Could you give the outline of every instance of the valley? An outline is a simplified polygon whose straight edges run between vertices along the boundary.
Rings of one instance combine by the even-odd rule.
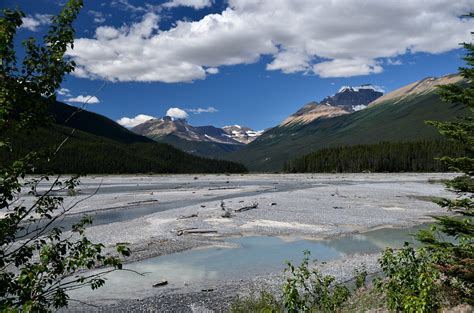
[[[82,179],[77,195],[64,197],[66,207],[94,193],[93,197],[75,207],[64,220],[65,227],[80,214],[87,213],[98,222],[87,229],[87,236],[94,241],[101,241],[110,251],[117,242],[128,242],[133,253],[126,266],[147,273],[144,277],[135,277],[129,273],[113,275],[103,292],[90,294],[85,288],[74,295],[85,298],[93,304],[103,306],[122,299],[124,303],[104,310],[115,311],[118,307],[131,308],[161,299],[171,304],[176,297],[180,299],[180,309],[187,309],[208,299],[213,310],[220,305],[228,305],[225,300],[259,282],[265,282],[277,289],[281,281],[281,272],[286,258],[298,262],[304,249],[309,248],[318,259],[327,261],[339,269],[338,278],[343,279],[364,261],[372,272],[378,271],[376,260],[381,249],[410,238],[402,231],[389,229],[412,227],[430,222],[429,215],[445,214],[445,210],[431,202],[432,197],[451,196],[438,181],[455,176],[451,174],[293,174],[199,175],[122,176],[90,176]],[[153,284],[164,279],[168,281],[168,286],[153,289]],[[133,289],[124,300],[120,291],[123,287]],[[243,207],[251,207],[258,204],[255,208],[239,211]],[[230,212],[230,217],[223,217],[226,210]],[[284,245],[285,253],[278,249]],[[335,269],[328,265],[329,273]],[[357,242],[354,250],[348,249]],[[254,251],[263,251],[260,256]],[[377,229],[384,230],[377,235]],[[206,293],[202,289],[213,290]]]

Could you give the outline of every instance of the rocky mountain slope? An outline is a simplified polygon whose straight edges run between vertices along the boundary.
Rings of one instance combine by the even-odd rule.
[[[166,117],[153,119],[145,122],[131,129],[135,133],[139,134],[160,142],[167,143],[181,150],[195,155],[215,158],[219,158],[224,154],[237,151],[241,149],[256,138],[263,132],[257,132],[247,127],[242,127],[237,125],[220,128],[212,126],[193,126],[183,119],[175,119],[168,116],[164,116]]]
[[[325,98],[319,103],[334,106],[336,106],[349,112],[357,111],[365,108],[367,105],[383,95],[383,92],[376,87],[369,84],[365,84],[357,87],[345,86],[340,88],[340,90],[334,95]]]
[[[246,144],[247,144],[253,141],[260,136],[263,132],[264,131],[256,131],[250,128],[237,125],[232,125],[234,126],[224,126],[222,129],[233,139],[241,143]]]
[[[367,108],[353,112],[349,114],[345,113],[316,118],[312,118],[310,114],[317,107],[328,110],[333,115],[336,111],[315,103],[307,105],[301,110],[304,114],[293,114],[293,123],[284,123],[267,131],[260,137],[241,150],[231,154],[225,158],[232,160],[237,160],[248,166],[250,170],[263,171],[277,171],[283,168],[284,163],[296,157],[324,148],[362,144],[375,144],[383,141],[394,142],[405,141],[430,140],[440,138],[438,131],[433,127],[425,124],[425,120],[446,120],[467,114],[466,109],[459,105],[447,104],[440,99],[434,86],[454,82],[461,83],[461,78],[456,75],[450,75],[439,78],[428,78],[411,84],[394,91],[370,103]]]
[[[328,119],[347,114],[366,108],[368,104],[375,100],[384,94],[376,88],[369,84],[356,87],[347,86],[341,87],[339,91],[335,94],[327,97],[318,103],[313,101],[307,104],[280,123],[279,127],[286,127],[298,124],[308,124],[318,119]]]
[[[184,119],[175,119],[168,116],[162,117],[164,118],[153,119],[140,124],[133,128],[131,130],[135,133],[146,136],[146,137],[157,140],[168,135],[173,135],[182,139],[190,141],[196,141],[213,142],[227,144],[233,144],[240,145],[241,143],[235,140],[222,129],[210,126],[195,127],[191,125]]]

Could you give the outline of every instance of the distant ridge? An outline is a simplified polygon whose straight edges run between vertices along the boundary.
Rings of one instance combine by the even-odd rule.
[[[315,108],[326,109],[331,107],[315,103],[310,103],[291,116],[294,122],[287,122],[268,130],[260,137],[242,149],[227,156],[226,159],[241,162],[253,171],[282,171],[284,163],[295,158],[321,149],[357,145],[369,145],[384,142],[408,142],[424,140],[434,140],[441,139],[438,131],[424,122],[428,120],[445,120],[452,119],[458,116],[464,116],[469,112],[461,105],[450,104],[442,102],[434,86],[453,83],[458,83],[462,81],[460,75],[449,75],[438,78],[429,77],[403,87],[373,101],[363,110],[333,115],[319,116],[314,119],[311,115]],[[333,114],[332,109],[328,110]]]

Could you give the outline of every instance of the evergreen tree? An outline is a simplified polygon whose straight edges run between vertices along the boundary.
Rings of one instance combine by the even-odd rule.
[[[5,312],[44,312],[56,308],[67,306],[69,299],[67,291],[87,285],[94,289],[104,285],[103,275],[107,271],[94,274],[82,272],[100,266],[109,266],[113,268],[121,268],[121,261],[118,257],[105,255],[103,251],[103,245],[89,241],[84,232],[85,226],[92,221],[87,217],[72,227],[72,234],[68,236],[63,235],[58,223],[70,208],[63,207],[63,198],[54,194],[73,191],[78,183],[77,176],[64,180],[58,176],[50,181],[48,176],[34,177],[26,177],[26,173],[33,172],[37,163],[46,160],[33,151],[28,151],[26,155],[14,157],[9,164],[0,164],[0,259],[0,311]],[[59,15],[52,17],[50,30],[44,37],[44,44],[37,44],[33,37],[24,42],[25,56],[22,63],[17,62],[14,41],[16,31],[25,15],[21,12],[4,9],[0,21],[0,150],[7,155],[15,152],[16,147],[12,145],[10,135],[19,132],[34,132],[40,127],[51,123],[43,98],[54,103],[55,91],[60,86],[65,74],[70,73],[74,68],[74,63],[64,58],[65,51],[72,45],[74,38],[74,30],[72,24],[83,5],[82,0],[69,0]],[[128,256],[129,250],[123,246],[117,246],[117,253]],[[49,190],[41,190],[38,184],[50,182]],[[31,202],[25,200],[25,192],[31,200]]]
[[[462,299],[470,303],[474,303],[474,251],[473,242],[474,228],[472,222],[474,204],[473,200],[474,192],[474,119],[472,115],[452,122],[429,122],[440,130],[441,134],[454,141],[459,142],[465,147],[465,153],[460,157],[444,157],[440,160],[448,165],[450,169],[464,174],[446,183],[447,188],[453,191],[458,195],[455,199],[443,199],[436,202],[456,215],[436,217],[436,225],[429,231],[423,231],[418,234],[418,239],[434,254],[436,267],[440,272],[446,276],[446,282],[452,290],[457,291]],[[440,87],[440,92],[443,100],[450,103],[460,103],[466,106],[474,113],[474,46],[471,42],[462,44],[467,52],[464,59],[468,65],[460,68],[460,73],[465,79],[464,84],[453,84]],[[446,238],[447,236],[454,237],[455,242]],[[468,17],[474,17],[472,13]]]

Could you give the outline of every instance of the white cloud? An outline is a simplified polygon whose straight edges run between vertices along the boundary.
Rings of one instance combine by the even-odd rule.
[[[166,116],[169,116],[173,118],[180,119],[184,119],[188,118],[188,116],[187,112],[179,108],[169,108],[166,113]]]
[[[208,113],[215,113],[219,111],[216,108],[212,107],[208,107],[206,108],[188,109],[185,111],[191,112],[195,114]]]
[[[135,13],[144,13],[154,11],[160,11],[160,5],[153,5],[145,2],[143,6],[135,5],[131,4],[128,0],[114,0],[110,2],[111,7],[114,7],[124,11],[127,11]]]
[[[155,117],[143,114],[140,114],[132,118],[124,117],[120,118],[122,119],[117,120],[117,123],[125,127],[130,128],[134,127],[147,121],[155,118]]]
[[[211,74],[217,74],[219,73],[219,69],[214,67],[210,67],[212,68],[207,68],[206,71],[206,73]]]
[[[95,38],[80,38],[75,41],[75,49],[68,52],[78,65],[75,75],[82,77],[99,78],[115,81],[134,81],[187,82],[204,78],[216,70],[209,69],[224,66],[257,62],[264,54],[273,58],[267,65],[267,70],[277,70],[287,73],[297,73],[316,74],[322,77],[345,77],[380,73],[389,61],[407,53],[425,52],[430,53],[442,53],[459,47],[458,43],[472,40],[470,32],[474,27],[474,20],[458,18],[463,14],[474,10],[474,0],[383,0],[347,1],[339,0],[229,0],[227,9],[218,14],[210,14],[197,21],[178,21],[175,26],[167,30],[159,30],[159,17],[150,8],[140,21],[128,27],[97,29]],[[125,0],[115,0],[123,5],[128,4]]]
[[[195,9],[200,9],[211,6],[213,1],[209,0],[172,0],[162,5],[165,7],[171,8],[181,6],[191,7]]]
[[[100,101],[96,96],[84,95],[79,95],[79,96],[66,99],[64,101],[72,103],[80,103],[95,104],[100,103]]]
[[[389,58],[386,61],[386,62],[388,65],[392,65],[396,66],[397,65],[401,65],[403,64],[401,60],[397,59],[393,59]]]
[[[40,26],[47,25],[51,24],[51,19],[52,15],[46,14],[36,14],[34,15],[29,15],[26,17],[22,18],[22,24],[19,28],[25,28],[31,31],[36,32]]]
[[[97,11],[93,10],[89,10],[88,13],[89,15],[93,17],[94,22],[100,24],[105,22],[106,20],[106,18],[102,12]]]
[[[62,95],[60,96],[64,96],[71,97],[72,95],[70,90],[66,88],[62,88],[58,90],[57,89],[57,94]]]

